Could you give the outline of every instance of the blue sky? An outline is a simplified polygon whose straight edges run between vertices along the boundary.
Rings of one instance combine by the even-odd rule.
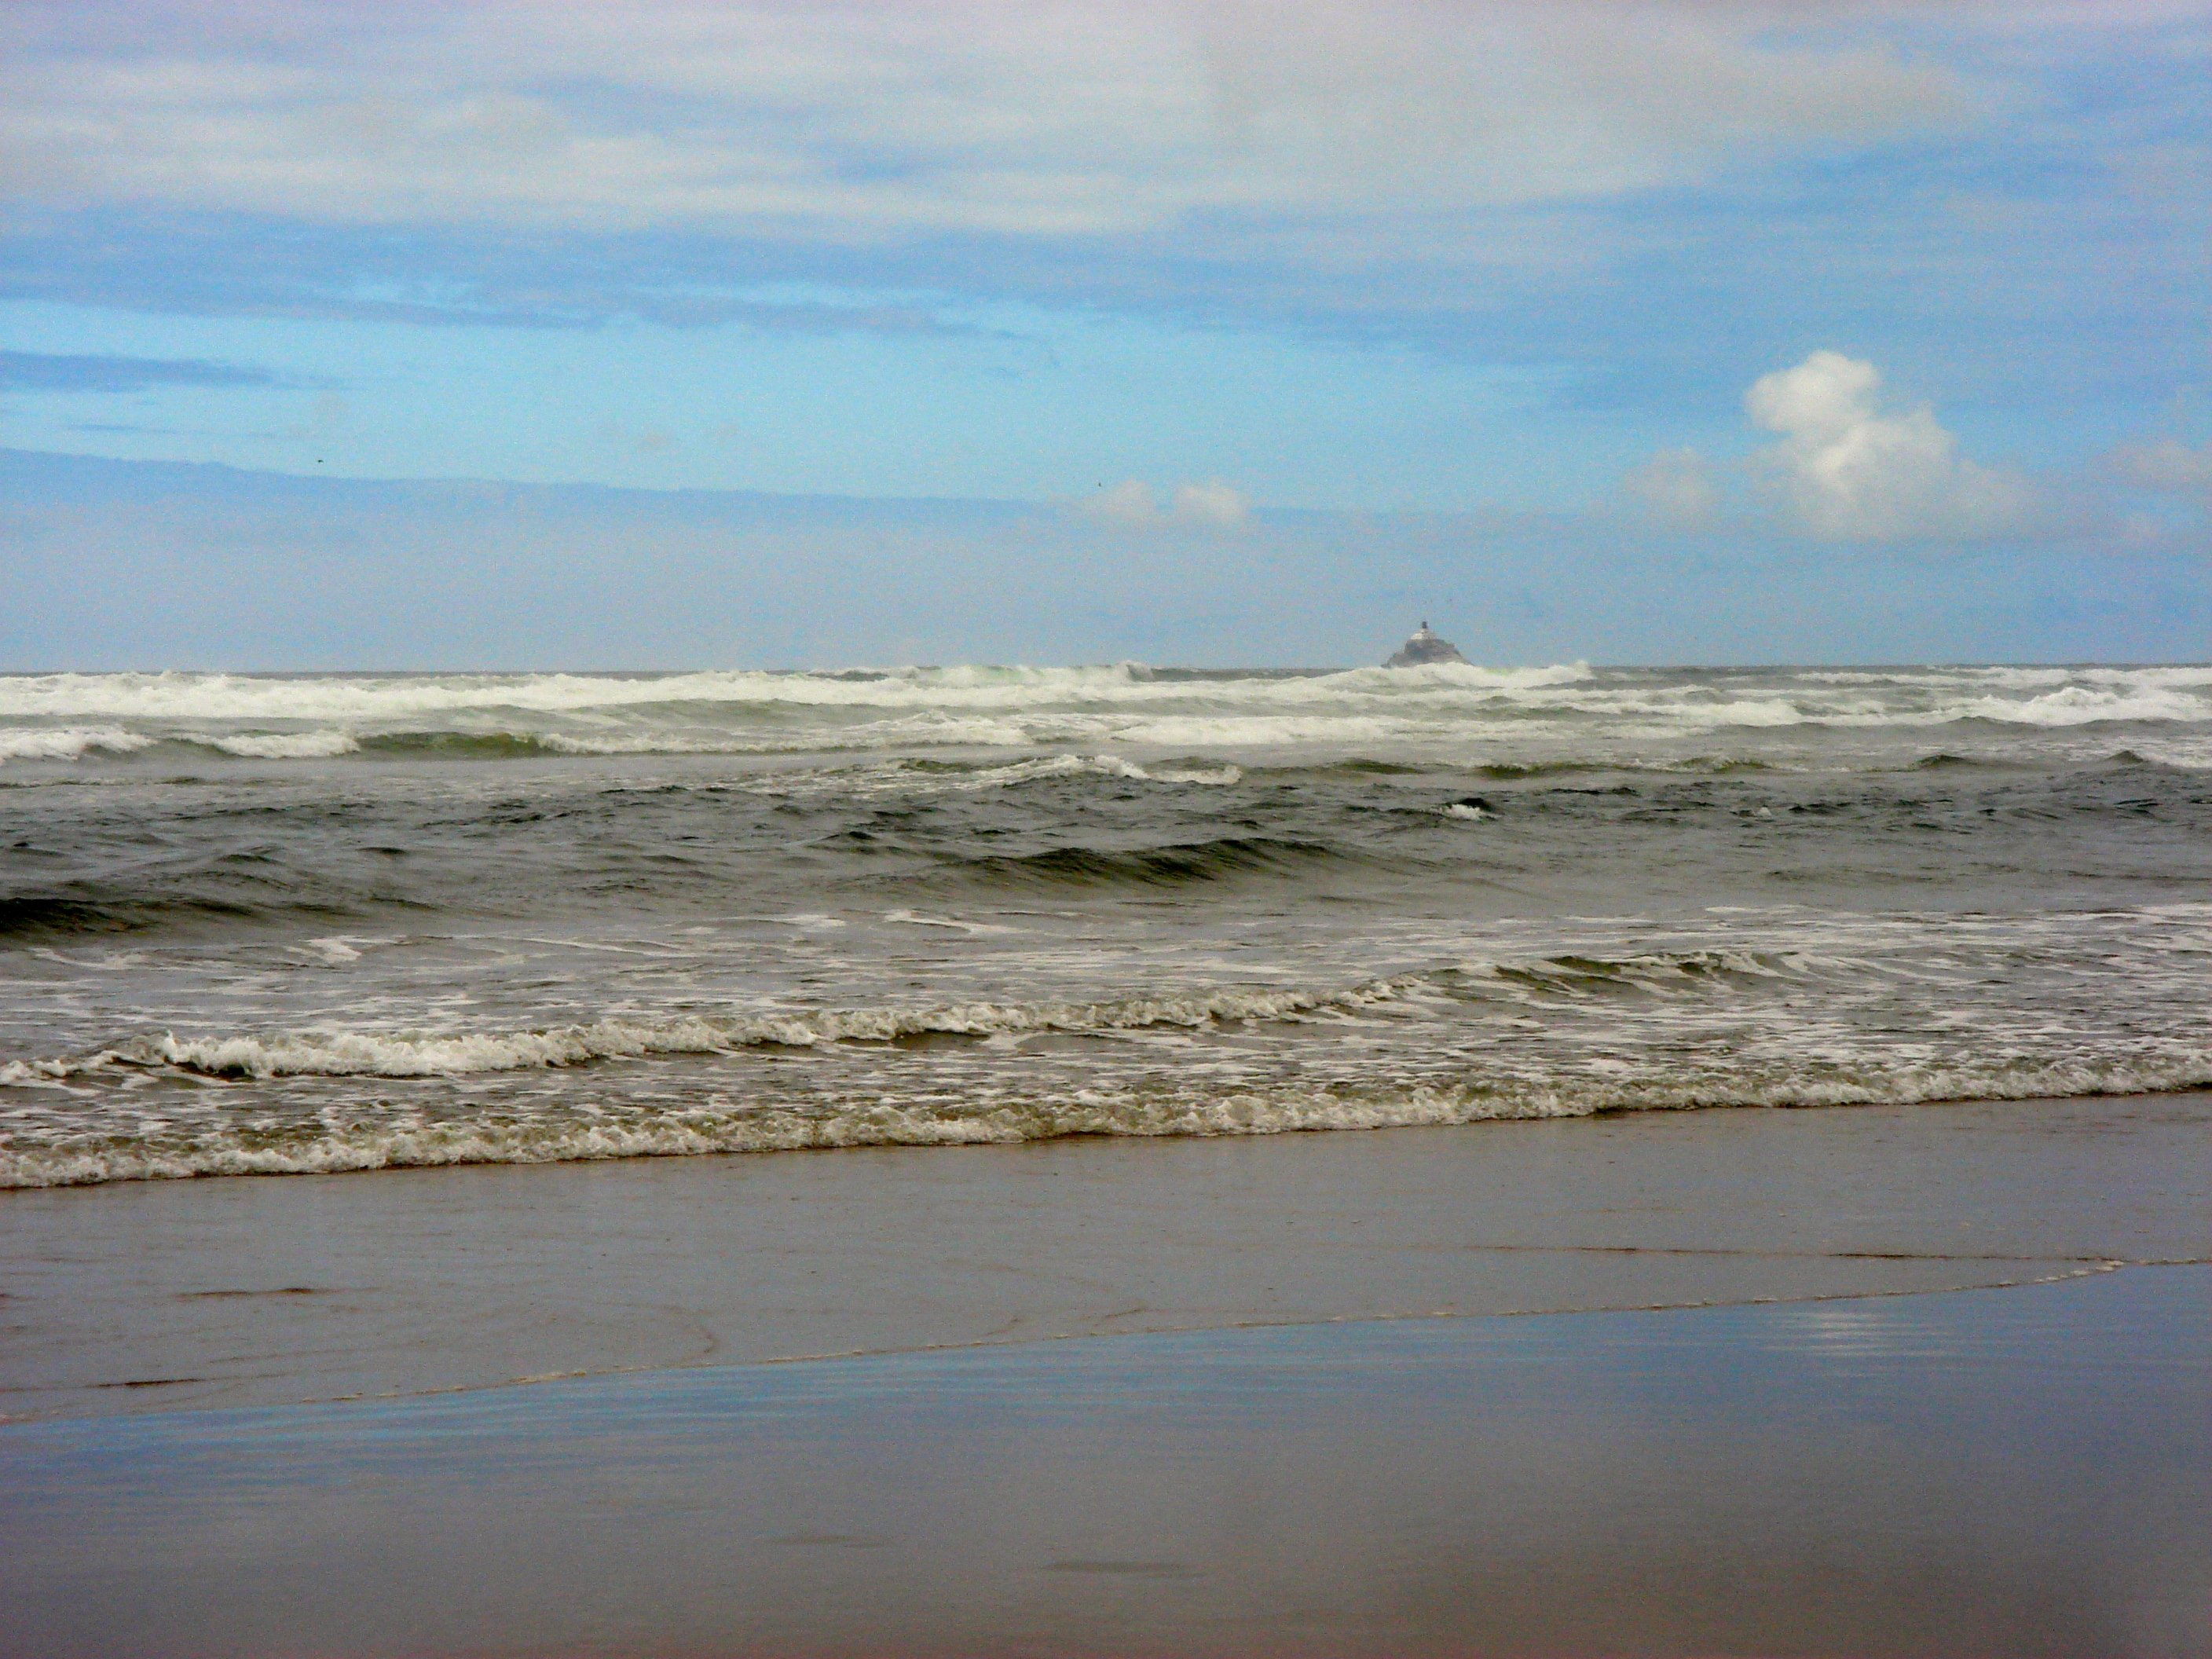
[[[1,115],[11,257],[0,277],[0,444],[30,455],[5,472],[4,665],[440,666],[968,656],[1332,661],[1378,655],[1406,604],[1433,604],[1500,660],[2204,657],[2212,608],[2212,7],[2185,3],[1875,4],[1066,0],[1066,3],[27,3],[11,9]],[[142,573],[308,586],[337,544],[386,550],[367,616],[271,604],[257,629],[172,637],[102,622],[101,599]],[[544,601],[452,635],[410,611],[411,559],[532,582],[532,549],[399,484],[459,477],[532,486]],[[606,598],[659,588],[732,615],[663,617]],[[805,550],[759,495],[823,497]],[[654,491],[737,492],[684,528]],[[161,478],[196,505],[166,520],[130,506]],[[843,609],[840,629],[817,628],[803,569]],[[140,465],[85,471],[37,455]]]

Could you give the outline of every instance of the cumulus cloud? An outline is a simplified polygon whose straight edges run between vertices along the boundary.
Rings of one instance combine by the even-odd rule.
[[[1703,459],[1693,448],[1663,448],[1624,478],[1621,489],[1654,523],[1670,528],[1692,529],[1709,526],[1715,520],[1719,496]]]
[[[1747,391],[1744,405],[1754,423],[1784,440],[1759,458],[1797,530],[1817,539],[1841,542],[1979,539],[2020,532],[2032,526],[2038,504],[2032,486],[2017,473],[1978,465],[1959,455],[1955,439],[1925,406],[1903,414],[1883,412],[1880,402],[1881,375],[1874,364],[1826,349],[1814,352],[1796,367],[1764,375]]]
[[[1774,38],[1767,9],[1744,3],[1607,6],[1602,27],[1559,1],[1079,0],[1028,9],[977,0],[853,0],[834,7],[784,0],[605,0],[568,8],[507,0],[188,9],[189,26],[125,0],[32,1],[12,9],[13,71],[0,79],[0,178],[46,201],[267,213],[325,223],[477,225],[603,231],[705,226],[866,241],[967,231],[1035,236],[1159,232],[1224,216],[1406,215],[1577,199],[1704,179],[1749,157],[1855,146],[1962,125],[1988,106],[1987,91],[1959,72],[1869,39],[1790,43]]]
[[[1078,504],[1082,514],[1097,523],[1119,530],[1145,532],[1173,530],[1232,532],[1245,529],[1250,520],[1251,501],[1247,495],[1219,480],[1182,483],[1175,489],[1165,509],[1159,505],[1149,483],[1133,478],[1100,491]]]

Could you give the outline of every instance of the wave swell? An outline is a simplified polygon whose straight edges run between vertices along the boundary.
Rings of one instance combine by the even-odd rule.
[[[1086,847],[1066,847],[1025,855],[989,855],[961,859],[950,866],[965,877],[984,882],[1072,885],[1170,887],[1221,880],[1240,876],[1304,874],[1322,865],[1354,862],[1352,855],[1319,842],[1261,837],[1227,837],[1215,840],[1124,851],[1109,851]]]

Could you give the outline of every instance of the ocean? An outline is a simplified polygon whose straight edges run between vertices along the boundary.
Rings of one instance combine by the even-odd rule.
[[[1102,1135],[1227,1135],[1742,1105],[1827,1107],[2181,1090],[2212,1085],[2212,667],[1604,668],[1198,671],[1127,664],[1089,668],[953,667],[846,672],[0,676],[0,1186]]]

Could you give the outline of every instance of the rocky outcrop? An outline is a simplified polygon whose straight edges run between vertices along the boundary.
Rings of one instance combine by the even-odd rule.
[[[1385,661],[1385,667],[1401,667],[1443,664],[1466,664],[1468,660],[1455,646],[1432,631],[1425,619],[1400,650]]]

